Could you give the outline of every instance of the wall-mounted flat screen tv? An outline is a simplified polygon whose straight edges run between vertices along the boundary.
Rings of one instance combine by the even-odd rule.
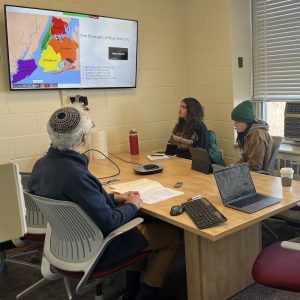
[[[138,22],[134,20],[121,19],[78,13],[5,5],[5,14],[9,68],[10,90],[45,89],[110,88],[136,88],[137,46]]]

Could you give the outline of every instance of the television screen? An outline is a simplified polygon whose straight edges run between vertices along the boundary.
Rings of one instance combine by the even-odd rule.
[[[10,90],[45,89],[107,88],[128,88],[136,86],[137,44],[137,35],[138,25],[137,21],[105,17],[71,12],[46,10],[33,8],[5,5],[5,13],[9,67]]]

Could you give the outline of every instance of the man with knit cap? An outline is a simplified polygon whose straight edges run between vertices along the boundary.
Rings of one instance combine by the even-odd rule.
[[[242,151],[241,157],[236,164],[247,162],[250,170],[254,171],[267,170],[268,165],[272,154],[272,138],[268,132],[269,128],[268,124],[262,120],[257,120],[255,115],[252,103],[250,100],[246,100],[238,105],[234,108],[231,114],[231,118],[234,122],[234,127],[237,132],[237,142],[239,146]]]

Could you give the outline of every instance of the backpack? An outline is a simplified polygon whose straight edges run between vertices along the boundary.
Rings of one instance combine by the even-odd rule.
[[[225,163],[222,157],[222,155],[218,147],[217,142],[216,135],[214,131],[210,130],[208,130],[208,146],[207,150],[211,163],[220,165],[225,166]]]

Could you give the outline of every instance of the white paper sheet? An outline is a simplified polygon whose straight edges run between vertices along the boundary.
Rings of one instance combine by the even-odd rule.
[[[169,159],[170,157],[164,154],[158,154],[160,155],[156,154],[152,154],[154,155],[148,154],[150,155],[146,155],[146,156],[150,161],[154,161],[166,159]]]
[[[148,204],[152,204],[161,201],[165,200],[184,194],[183,192],[164,187],[157,181],[146,179],[141,179],[139,180],[133,181],[125,183],[117,184],[109,187],[109,189],[116,192],[123,193],[129,191],[137,191],[139,192],[144,203]]]

